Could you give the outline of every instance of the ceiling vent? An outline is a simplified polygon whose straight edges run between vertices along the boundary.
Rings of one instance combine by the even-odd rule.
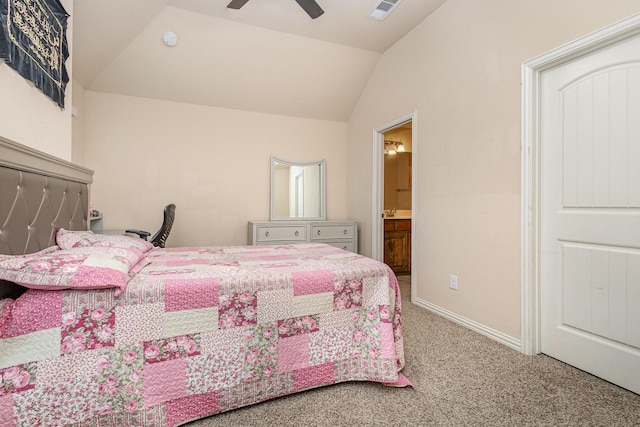
[[[378,20],[383,20],[393,9],[401,0],[381,0],[376,6],[369,14],[368,17]]]

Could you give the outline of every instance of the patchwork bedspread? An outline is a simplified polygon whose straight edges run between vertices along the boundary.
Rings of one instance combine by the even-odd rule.
[[[0,300],[0,426],[52,425],[134,425],[173,426],[198,418],[323,385],[358,380],[397,384],[404,363],[400,299],[396,278],[385,264],[323,244],[304,245],[154,249],[135,267],[124,290],[29,290],[17,299]]]

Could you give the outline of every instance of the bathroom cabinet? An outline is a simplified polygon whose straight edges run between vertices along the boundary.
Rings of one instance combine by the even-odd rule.
[[[411,219],[396,219],[386,218],[384,221],[384,262],[391,267],[396,275],[411,274]]]

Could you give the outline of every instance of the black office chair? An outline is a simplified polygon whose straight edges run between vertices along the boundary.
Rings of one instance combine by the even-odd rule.
[[[161,227],[153,236],[149,241],[156,247],[164,248],[166,242],[174,222],[176,204],[169,204],[164,209],[164,219]],[[141,238],[147,240],[151,233],[142,230],[132,229],[128,229],[124,231],[127,233],[137,234]]]

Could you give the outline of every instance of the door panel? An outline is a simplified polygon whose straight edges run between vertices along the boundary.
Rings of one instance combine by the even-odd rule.
[[[630,331],[637,329],[633,313],[628,313],[627,294],[632,296],[636,272],[640,263],[640,255],[635,251],[616,248],[607,248],[602,245],[596,245],[562,242],[563,276],[562,310],[563,314],[562,324],[629,345],[640,348]]]
[[[640,168],[636,166],[640,160],[640,93],[633,88],[640,87],[640,64],[628,64],[623,67],[616,66],[582,78],[559,92],[562,105],[563,161],[564,207],[640,207]]]
[[[640,37],[635,37],[542,73],[541,196],[541,343],[543,352],[636,392],[640,392],[640,286]]]

